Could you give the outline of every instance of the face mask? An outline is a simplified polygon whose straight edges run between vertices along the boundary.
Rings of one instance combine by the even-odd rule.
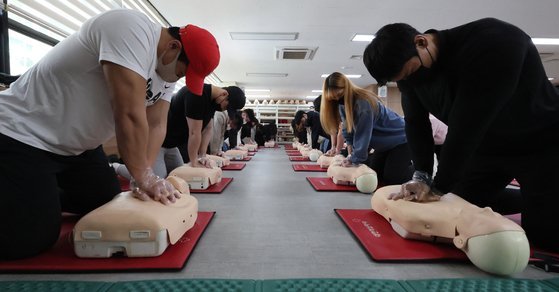
[[[215,99],[211,104],[212,110],[218,111],[222,111],[221,106],[220,104],[215,102]]]
[[[432,61],[431,64],[431,68],[429,68],[425,67],[419,54],[418,55],[421,65],[414,73],[407,77],[407,80],[415,83],[428,82],[431,78],[433,70],[433,66],[435,65],[434,59],[427,47],[426,49]]]
[[[167,50],[165,50],[161,56],[158,59],[156,70],[156,72],[164,81],[172,83],[177,81],[181,78],[180,77],[176,75],[176,67],[180,53],[181,52],[177,53],[177,55],[174,60],[170,63],[166,65],[164,65],[162,60]]]

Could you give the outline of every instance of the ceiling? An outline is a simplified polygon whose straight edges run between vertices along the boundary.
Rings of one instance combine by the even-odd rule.
[[[356,85],[364,87],[376,82],[368,73],[361,60],[350,60],[351,55],[361,55],[368,43],[350,41],[355,34],[373,34],[386,23],[407,22],[422,32],[431,28],[442,29],[449,28],[485,17],[495,17],[517,25],[532,37],[549,38],[559,38],[559,0],[471,0],[465,1],[443,0],[405,0],[383,1],[361,0],[357,1],[309,0],[219,0],[150,0],[160,13],[174,26],[181,26],[191,23],[207,29],[214,34],[220,46],[221,61],[214,73],[225,84],[235,83],[244,89],[270,89],[270,93],[251,93],[256,94],[269,94],[271,98],[303,98],[319,94],[311,91],[321,89],[323,80],[320,75],[337,71],[347,74],[362,74],[361,78],[352,80]],[[232,40],[229,32],[298,32],[298,39],[289,41],[267,40]],[[276,60],[275,48],[286,47],[319,47],[312,60]],[[549,77],[559,78],[559,46],[538,46]],[[246,73],[286,73],[288,77],[249,77]]]

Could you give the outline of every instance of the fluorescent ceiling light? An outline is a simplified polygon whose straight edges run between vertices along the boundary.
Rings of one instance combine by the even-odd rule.
[[[346,77],[352,79],[360,78],[363,76],[360,74],[344,74]],[[322,74],[321,77],[324,78],[328,77],[328,76],[332,74]]]
[[[551,81],[555,79],[553,77],[549,77],[548,80]]]
[[[244,95],[248,98],[270,98],[270,95]]]
[[[246,73],[246,76],[249,77],[286,77],[289,75],[286,73]]]
[[[312,96],[306,96],[306,99],[314,99],[318,97],[319,96],[316,95]]]
[[[313,93],[322,93],[322,90],[312,90]]]
[[[230,32],[230,36],[232,40],[296,40],[298,37],[298,32]]]
[[[268,89],[246,89],[243,91],[248,92],[270,92],[270,90]]]
[[[533,43],[537,45],[559,45],[559,39],[557,38],[532,38]]]
[[[374,35],[368,34],[355,34],[351,41],[356,42],[370,42],[374,39]]]

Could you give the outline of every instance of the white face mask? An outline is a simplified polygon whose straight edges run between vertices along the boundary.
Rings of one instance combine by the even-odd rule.
[[[177,54],[175,58],[171,63],[164,65],[162,60],[164,55],[166,54],[167,50],[165,50],[161,56],[158,59],[156,70],[156,72],[164,81],[173,83],[177,81],[181,78],[180,77],[176,75],[176,67],[180,53],[181,52],[177,53]]]

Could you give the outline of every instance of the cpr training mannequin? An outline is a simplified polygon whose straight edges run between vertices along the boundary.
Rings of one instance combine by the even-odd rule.
[[[223,153],[223,157],[227,158],[231,160],[241,160],[245,159],[248,155],[248,151],[247,150],[243,150],[231,149],[232,150],[228,150]]]
[[[236,147],[240,150],[244,150],[252,152],[257,151],[258,147],[258,145],[256,144],[246,144]]]
[[[401,186],[393,185],[378,189],[372,196],[371,203],[374,210],[390,222],[392,226],[402,237],[432,241],[443,239],[452,240],[455,246],[464,251],[470,260],[479,268],[487,272],[500,275],[510,275],[521,271],[527,266],[530,255],[529,244],[525,232],[520,226],[488,208],[480,208],[451,193],[441,196],[440,200],[429,202],[418,202],[403,200],[389,200],[389,194],[400,192]]]
[[[197,218],[198,206],[197,199],[191,196],[186,182],[176,177],[171,177],[167,179],[181,194],[174,204],[166,205],[154,200],[143,201],[134,197],[131,191],[121,193],[112,200],[87,214],[78,221],[73,230],[74,251],[78,257],[93,258],[107,258],[117,253],[130,257],[152,257],[161,255],[170,244],[174,244],[183,236],[185,232],[193,227]]]
[[[365,193],[370,193],[374,192],[378,185],[378,182],[376,172],[364,164],[361,164],[357,166],[352,166],[344,167],[341,160],[334,160],[328,168],[327,173],[328,177],[332,179],[335,184],[342,185],[355,185],[360,192]]]
[[[270,140],[266,142],[265,141],[264,146],[266,148],[274,148],[276,144],[275,141],[276,140]]]
[[[217,167],[193,167],[188,163],[180,167],[174,169],[169,175],[169,177],[174,176],[178,177],[182,179],[188,183],[190,189],[201,190],[207,189],[212,185],[221,182],[222,174],[222,170]]]
[[[215,162],[217,167],[221,168],[221,167],[230,165],[230,159],[226,157],[223,157],[215,155],[206,155],[207,158]]]
[[[314,149],[307,151],[302,151],[302,156],[305,157],[309,157],[309,160],[315,162],[319,159],[319,157],[323,155],[323,154],[320,150]]]
[[[342,155],[330,156],[326,155],[322,155],[318,158],[317,162],[320,166],[322,168],[327,168],[331,165],[333,161],[338,160],[341,162],[344,158]]]

